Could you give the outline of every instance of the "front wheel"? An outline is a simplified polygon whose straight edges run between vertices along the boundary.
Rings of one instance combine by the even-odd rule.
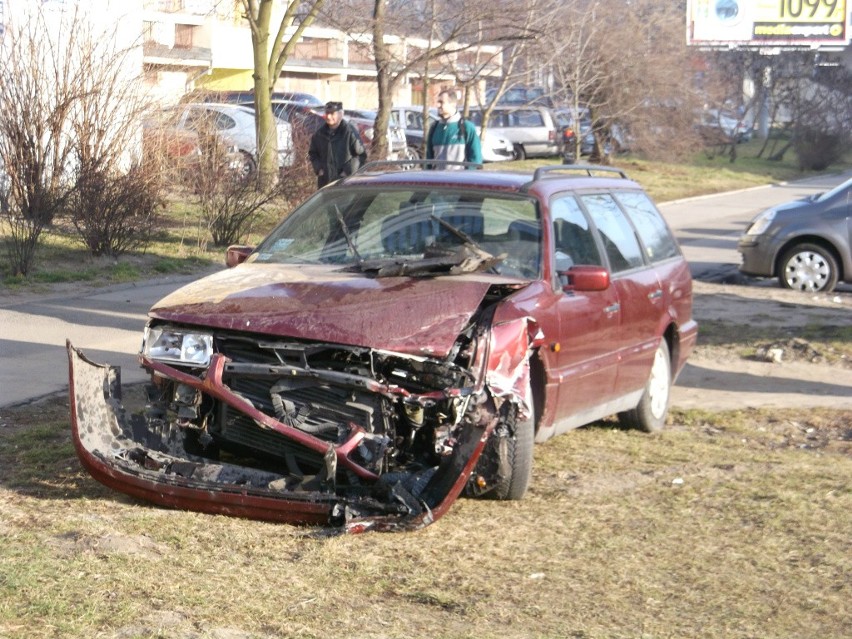
[[[521,500],[526,493],[532,474],[535,420],[534,413],[525,419],[518,416],[517,407],[509,408],[509,415],[504,415],[487,442],[468,485],[467,494],[501,500]],[[477,485],[478,478],[484,478],[484,485]]]
[[[513,160],[526,160],[526,154],[523,146],[519,144],[513,144]]]
[[[835,259],[831,252],[816,244],[802,243],[791,248],[784,253],[779,264],[779,280],[782,287],[803,292],[831,292],[837,284],[838,278],[838,267]]]
[[[648,381],[639,402],[636,407],[618,415],[621,424],[627,427],[640,429],[646,432],[657,432],[664,428],[669,405],[672,384],[670,352],[665,338],[661,338],[660,343],[655,353]]]

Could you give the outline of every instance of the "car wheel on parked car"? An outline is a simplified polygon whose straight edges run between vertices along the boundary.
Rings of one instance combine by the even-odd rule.
[[[246,179],[252,176],[256,170],[256,163],[253,157],[248,153],[244,151],[240,152],[241,160],[237,168],[240,178]]]
[[[513,149],[513,160],[526,160],[526,154],[523,146],[519,144],[514,144]]]
[[[802,243],[792,247],[785,252],[780,260],[779,273],[779,279],[782,286],[790,289],[807,292],[831,292],[838,282],[838,268],[836,260],[830,251],[818,245],[809,243]]]
[[[635,428],[648,432],[658,432],[664,428],[666,416],[668,411],[672,382],[670,352],[666,340],[662,338],[655,354],[649,378],[642,396],[636,408],[618,415],[621,424],[631,428]]]

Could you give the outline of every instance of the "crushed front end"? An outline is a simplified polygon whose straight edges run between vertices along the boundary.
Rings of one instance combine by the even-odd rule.
[[[499,424],[527,410],[522,381],[528,378],[530,344],[527,317],[494,325],[484,312],[460,334],[449,354],[439,358],[307,340],[267,337],[227,330],[201,330],[185,325],[151,322],[139,360],[151,374],[144,410],[128,415],[121,406],[118,369],[93,363],[68,343],[73,436],[80,460],[96,479],[115,489],[164,506],[277,521],[343,526],[348,531],[418,529],[444,514],[470,481],[477,483],[476,493],[487,492],[491,477],[471,476],[487,439]],[[515,342],[507,359],[505,340]]]

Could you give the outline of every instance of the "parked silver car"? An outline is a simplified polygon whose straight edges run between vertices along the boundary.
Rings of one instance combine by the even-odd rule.
[[[852,232],[852,178],[827,192],[767,209],[754,218],[738,242],[738,250],[743,257],[739,270],[745,274],[768,277],[778,277],[782,287],[808,292],[831,292],[839,281],[852,283],[852,252],[850,248]]]
[[[203,130],[215,130],[223,142],[238,149],[243,159],[242,171],[246,174],[252,173],[256,168],[258,157],[258,149],[256,136],[255,113],[253,108],[243,105],[219,103],[189,103],[167,110],[165,125],[180,129],[196,131]],[[293,150],[292,129],[289,123],[279,119],[276,123],[278,150],[278,167],[290,166],[293,161]]]
[[[392,111],[397,121],[404,130],[411,155],[416,154],[416,158],[420,157],[424,137],[423,108],[419,106],[393,106]],[[505,137],[487,129],[482,137],[481,127],[477,127],[481,138],[481,149],[484,162],[497,162],[513,159],[514,151],[512,143]],[[438,118],[436,109],[430,108],[429,113],[430,126]]]

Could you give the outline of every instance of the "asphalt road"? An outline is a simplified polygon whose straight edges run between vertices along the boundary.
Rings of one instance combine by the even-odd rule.
[[[188,278],[174,278],[114,287],[96,291],[35,298],[28,296],[8,296],[0,301],[0,406],[14,405],[67,389],[68,370],[65,342],[68,338],[92,360],[120,366],[123,384],[147,379],[136,360],[148,308],[157,300],[186,282]],[[736,250],[737,238],[754,215],[764,208],[828,189],[846,179],[847,175],[817,178],[790,184],[763,187],[663,204],[660,207],[679,239],[696,279],[719,281],[737,277],[738,254]]]

